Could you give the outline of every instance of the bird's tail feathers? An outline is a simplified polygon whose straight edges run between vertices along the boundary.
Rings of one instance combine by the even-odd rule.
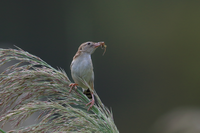
[[[92,96],[90,91],[89,88],[86,90],[85,89],[83,93],[90,99],[92,99]]]

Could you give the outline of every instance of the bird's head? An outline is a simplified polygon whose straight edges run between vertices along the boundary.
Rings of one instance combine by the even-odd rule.
[[[85,52],[91,54],[100,46],[102,46],[106,44],[103,42],[97,42],[97,43],[89,41],[90,42],[86,42],[82,44],[81,44],[78,50],[78,51]]]
[[[87,53],[92,54],[100,45],[103,49],[104,47],[104,54],[106,50],[106,46],[104,42],[97,42],[97,43],[89,41],[89,42],[82,43],[78,49],[78,50],[74,57],[72,58],[75,59],[81,55],[81,53]]]

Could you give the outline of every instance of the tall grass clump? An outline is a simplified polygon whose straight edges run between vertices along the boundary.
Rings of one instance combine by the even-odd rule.
[[[0,119],[1,127],[3,127],[5,123],[12,122],[15,129],[7,132],[15,132],[22,133],[26,132],[37,133],[43,132],[42,133],[50,132],[69,133],[85,132],[90,133],[117,133],[119,132],[114,122],[112,114],[104,105],[101,101],[96,92],[94,92],[96,99],[96,104],[87,112],[88,107],[84,105],[86,105],[90,100],[84,95],[80,89],[74,90],[69,94],[69,85],[71,82],[68,77],[64,70],[60,69],[58,70],[53,68],[40,58],[18,48],[19,49],[0,49],[0,66],[2,67],[11,62],[14,63],[5,69],[0,75],[0,106],[2,109]],[[23,127],[19,125],[34,113],[39,113],[37,119],[39,123]]]

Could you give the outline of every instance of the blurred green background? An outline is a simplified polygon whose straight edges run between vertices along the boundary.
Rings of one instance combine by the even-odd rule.
[[[200,108],[200,85],[199,81],[200,77],[200,64],[199,60],[200,56],[200,9],[199,7],[200,1],[190,1],[184,0],[180,1],[142,0],[122,0],[99,1],[91,0],[84,1],[62,0],[42,0],[38,1],[32,0],[7,0],[0,0],[0,47],[7,48],[11,48],[15,45],[33,54],[38,56],[54,67],[62,67],[71,79],[70,68],[70,63],[80,44],[87,41],[104,41],[107,46],[107,50],[104,56],[102,56],[103,50],[99,49],[92,55],[95,74],[95,88],[105,105],[112,108],[116,125],[121,133],[145,133],[154,132],[154,123],[164,115],[174,109],[181,107],[188,108]]]

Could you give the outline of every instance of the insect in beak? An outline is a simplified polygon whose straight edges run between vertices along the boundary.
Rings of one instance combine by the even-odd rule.
[[[104,49],[103,56],[105,54],[107,45],[106,46],[104,42],[98,42],[101,44],[101,48]]]
[[[99,42],[94,44],[96,49],[97,47],[101,46],[102,50],[103,48],[104,50],[103,56],[104,55],[106,51],[106,47],[107,47],[104,42]]]

